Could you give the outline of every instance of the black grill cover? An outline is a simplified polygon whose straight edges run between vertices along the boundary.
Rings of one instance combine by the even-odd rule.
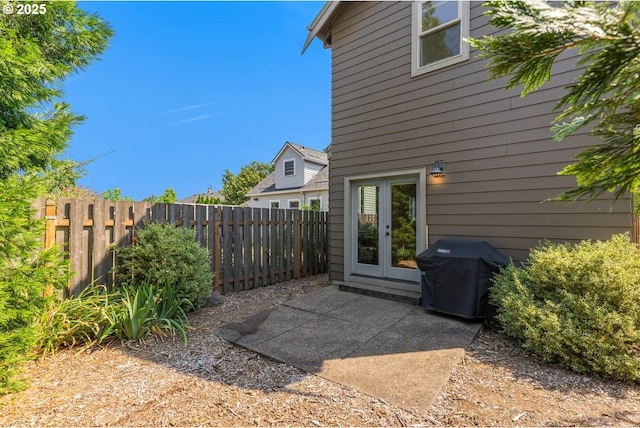
[[[417,266],[421,270],[422,306],[434,311],[463,317],[471,319],[485,317],[492,277],[500,268],[508,263],[508,259],[488,243],[484,241],[477,241],[442,239],[416,257]]]

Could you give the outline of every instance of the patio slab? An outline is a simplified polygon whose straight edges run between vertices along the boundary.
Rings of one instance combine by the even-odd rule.
[[[427,311],[421,307],[339,290],[337,286],[329,286],[318,291],[283,303],[271,311],[257,314],[241,323],[230,323],[220,328],[218,334],[227,340],[266,356],[329,379],[411,411],[426,412],[446,383],[453,369],[459,362],[465,348],[470,345],[479,332],[482,324]]]

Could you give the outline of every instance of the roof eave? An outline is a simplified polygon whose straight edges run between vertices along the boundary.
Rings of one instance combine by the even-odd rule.
[[[322,41],[326,43],[327,34],[322,33],[323,27],[330,22],[333,17],[336,10],[341,2],[339,1],[327,1],[313,21],[307,28],[309,32],[305,41],[301,54],[303,54],[315,37],[319,37]]]

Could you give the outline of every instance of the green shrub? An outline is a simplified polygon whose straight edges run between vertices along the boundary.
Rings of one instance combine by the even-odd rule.
[[[491,290],[491,299],[498,307],[498,320],[504,333],[520,341],[523,347],[549,362],[553,362],[579,373],[591,373],[614,379],[635,381],[640,379],[640,253],[627,235],[616,235],[607,241],[585,241],[576,245],[547,243],[531,250],[528,267],[517,267],[512,263],[500,271]]]
[[[43,250],[41,240],[44,235],[44,223],[35,221],[31,203],[42,190],[42,182],[36,178],[15,175],[0,181],[0,395],[20,389],[23,385],[19,376],[20,363],[35,357],[34,350],[39,340],[38,330],[35,325],[45,306],[56,292],[66,285],[69,277],[67,264],[55,248]]]
[[[186,311],[200,308],[207,300],[212,291],[212,282],[213,276],[210,268],[208,251],[199,245],[195,240],[195,231],[190,229],[163,225],[156,223],[151,223],[142,228],[136,230],[136,245],[116,248],[117,261],[116,280],[119,286],[126,287],[147,283],[171,286],[177,289],[177,298],[184,302],[181,307]]]

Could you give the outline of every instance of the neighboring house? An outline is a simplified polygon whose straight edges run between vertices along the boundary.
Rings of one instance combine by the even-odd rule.
[[[575,186],[575,178],[556,175],[582,149],[599,141],[584,133],[555,142],[550,131],[555,105],[577,74],[574,57],[563,56],[554,67],[552,82],[522,99],[518,90],[504,91],[506,79],[489,80],[485,60],[475,58],[476,54],[463,39],[468,36],[479,37],[497,31],[489,25],[480,2],[327,2],[310,26],[304,49],[317,37],[332,51],[332,130],[329,211],[330,279],[343,286],[360,287],[377,286],[396,293],[420,291],[420,274],[413,261],[416,255],[441,238],[484,240],[518,262],[526,259],[530,248],[545,240],[574,242],[585,239],[602,239],[632,230],[631,198],[618,201],[611,212],[609,200],[600,199],[591,204],[541,202]]]
[[[212,199],[216,198],[223,202],[224,198],[220,193],[214,192],[210,186],[205,194],[198,194],[192,195],[179,201],[181,203],[196,203],[200,199]]]
[[[326,153],[289,142],[286,142],[273,160],[274,171],[246,194],[249,199],[247,206],[259,208],[277,208],[292,209],[305,207],[320,211],[327,211],[329,206],[328,197],[328,158]]]

